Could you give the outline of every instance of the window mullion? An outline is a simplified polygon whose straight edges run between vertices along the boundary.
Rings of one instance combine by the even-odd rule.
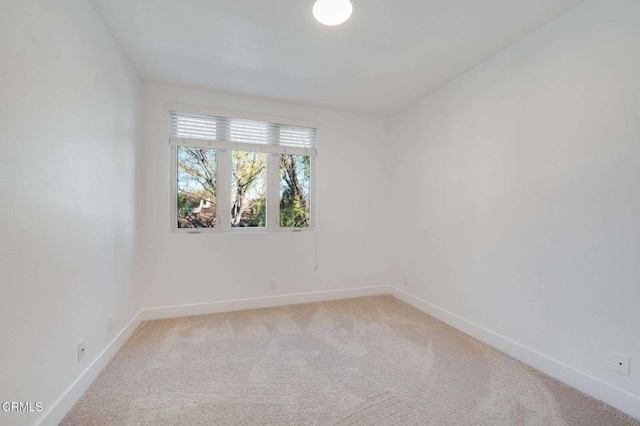
[[[229,150],[218,149],[217,156],[218,160],[217,171],[218,193],[219,201],[217,205],[218,225],[221,230],[229,230],[231,227],[230,208],[231,204],[231,154]],[[228,121],[221,118],[216,118],[216,139],[223,141],[230,141],[230,129]]]
[[[218,162],[217,172],[218,194],[217,212],[218,224],[221,230],[229,230],[231,227],[230,211],[231,207],[231,158],[230,151],[224,150],[218,150],[217,154]]]
[[[279,213],[280,191],[279,185],[280,181],[279,177],[280,155],[271,153],[272,154],[267,154],[267,228],[273,231],[277,230],[279,226]]]
[[[280,200],[280,154],[270,153],[267,157],[267,220],[268,228],[273,231],[279,230]],[[268,144],[279,145],[280,141],[280,135],[279,126],[272,124],[269,128],[269,133]]]

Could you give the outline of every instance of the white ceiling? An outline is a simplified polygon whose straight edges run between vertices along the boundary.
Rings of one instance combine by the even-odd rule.
[[[338,27],[325,27],[317,23],[310,14],[313,0],[91,0],[120,45],[144,80],[182,85],[285,101],[381,115],[394,113],[499,52],[585,0],[352,0],[355,12],[347,23]]]

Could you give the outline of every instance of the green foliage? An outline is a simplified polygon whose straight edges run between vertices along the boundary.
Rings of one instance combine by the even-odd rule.
[[[285,227],[306,227],[310,226],[309,213],[302,205],[299,197],[285,196],[281,199],[280,208],[280,226]]]
[[[309,200],[310,180],[310,157],[306,156],[288,155],[282,155],[280,165],[281,187],[280,216],[280,226],[285,227],[306,227],[310,226],[310,204]]]
[[[178,193],[177,203],[178,213],[178,217],[186,217],[193,212],[193,211],[197,206],[194,205],[184,193]]]
[[[266,199],[267,198],[263,197],[255,200],[246,213],[246,217],[243,221],[244,226],[253,227],[266,227]]]
[[[231,151],[232,185],[231,191],[232,195],[231,224],[235,227],[266,227],[266,155],[262,153],[241,151]]]

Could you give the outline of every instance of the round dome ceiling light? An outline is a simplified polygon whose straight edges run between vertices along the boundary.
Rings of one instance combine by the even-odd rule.
[[[316,0],[313,6],[313,14],[316,20],[322,24],[328,26],[336,26],[342,24],[348,20],[352,14],[353,8],[350,0]]]

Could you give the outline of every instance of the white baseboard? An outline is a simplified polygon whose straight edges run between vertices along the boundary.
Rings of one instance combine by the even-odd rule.
[[[223,312],[297,304],[384,294],[389,294],[389,286],[366,287],[350,289],[304,293],[207,303],[173,306],[145,309],[141,310],[82,373],[76,380],[52,405],[35,424],[42,426],[57,425],[78,400],[142,321]]]
[[[359,297],[384,294],[389,294],[390,286],[380,286],[364,287],[349,289],[302,293],[225,301],[171,306],[143,309],[140,316],[143,321],[178,317],[199,315],[280,306]]]
[[[98,356],[82,373],[75,381],[50,407],[35,424],[42,426],[58,425],[67,413],[79,399],[111,359],[127,340],[141,322],[140,313],[138,313],[120,332]]]
[[[554,359],[498,334],[395,287],[389,286],[390,293],[399,299],[436,318],[469,335],[569,385],[582,392],[606,403],[640,420],[640,397],[632,394]]]
[[[227,301],[162,307],[141,310],[86,369],[80,376],[49,409],[36,424],[44,426],[57,425],[64,417],[142,321],[187,316],[298,304],[384,294],[391,294],[403,301],[477,339],[555,378],[640,420],[640,397],[636,396],[533,350],[410,294],[393,286],[375,286],[350,289],[293,294]]]

